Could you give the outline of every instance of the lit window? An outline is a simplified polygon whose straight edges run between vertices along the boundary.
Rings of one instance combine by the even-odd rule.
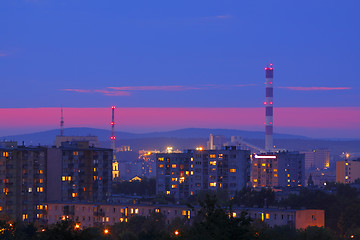
[[[193,171],[191,171],[190,174],[193,175]]]
[[[137,207],[135,210],[135,214],[138,214],[139,210]]]
[[[182,213],[183,216],[186,216],[187,215],[187,211],[185,210],[183,210]]]
[[[276,174],[274,174],[274,177],[278,177],[278,175]]]
[[[216,161],[210,161],[210,165],[216,166]]]
[[[230,169],[231,174],[232,173],[235,173],[236,171],[236,169]]]
[[[42,183],[43,183],[43,179],[39,179],[39,182]]]
[[[274,172],[277,172],[277,169],[273,169]]]
[[[39,173],[42,174],[43,174],[43,170],[39,170]]]
[[[106,217],[106,222],[109,222],[109,217]]]
[[[185,177],[180,177],[179,179],[179,183],[183,183],[185,179]]]
[[[290,174],[287,174],[287,177],[290,177]]]
[[[159,168],[163,168],[165,166],[163,164],[159,164],[158,166]]]
[[[210,158],[216,158],[216,154],[210,154]]]
[[[216,187],[216,182],[212,182],[211,184],[210,182],[210,187]]]
[[[266,165],[266,163],[262,163],[262,166],[265,167]]]
[[[218,157],[218,158],[222,159],[223,158],[223,154],[219,154]]]
[[[172,168],[176,168],[178,166],[176,164],[172,164]]]
[[[172,187],[173,188],[177,188],[177,185],[173,184]]]
[[[233,218],[235,218],[237,214],[235,213],[237,212],[233,212],[232,215]]]
[[[253,179],[253,182],[257,182],[257,179]]]
[[[65,176],[62,176],[62,181],[66,181],[66,180]]]
[[[158,213],[160,212],[160,209],[155,209],[155,212]]]
[[[265,217],[266,219],[270,219],[270,214],[268,213],[266,213]]]
[[[172,178],[172,181],[178,181],[178,179],[176,178]]]
[[[162,157],[157,159],[159,160],[157,161],[164,161],[164,158]]]
[[[170,191],[166,191],[166,194],[169,195],[170,195]]]
[[[28,192],[31,193],[32,192],[32,188],[28,188]]]

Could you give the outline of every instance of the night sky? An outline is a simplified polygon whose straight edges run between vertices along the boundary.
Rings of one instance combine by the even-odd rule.
[[[313,137],[360,138],[360,83],[359,79],[360,53],[360,0],[336,1],[328,0],[306,1],[266,0],[239,1],[186,0],[176,1],[56,0],[0,0],[0,136],[58,128],[60,117],[60,106],[64,107],[65,127],[85,127],[110,128],[110,106],[116,105],[117,130],[139,132],[168,130],[188,127],[228,128],[263,131],[264,125],[265,74],[264,67],[271,62],[274,66],[274,131]]]

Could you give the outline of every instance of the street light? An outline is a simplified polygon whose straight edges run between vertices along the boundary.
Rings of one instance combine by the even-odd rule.
[[[104,230],[104,234],[109,234],[109,230],[105,228]]]
[[[178,236],[179,235],[179,231],[177,230],[175,230],[174,233],[175,236]]]

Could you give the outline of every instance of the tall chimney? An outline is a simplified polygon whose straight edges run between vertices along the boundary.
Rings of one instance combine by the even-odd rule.
[[[266,120],[265,125],[265,151],[269,152],[273,152],[274,148],[273,141],[273,68],[271,63],[270,62],[270,67],[266,67],[265,69],[266,77],[266,83],[265,81],[266,89],[266,99],[264,103],[265,107],[265,116]]]

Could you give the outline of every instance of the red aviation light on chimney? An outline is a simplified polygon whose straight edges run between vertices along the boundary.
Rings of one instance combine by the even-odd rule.
[[[115,136],[111,136],[110,138],[111,140],[115,140],[117,138]]]
[[[111,125],[114,125],[114,122],[111,122]]]
[[[269,68],[265,67],[265,71],[266,70]]]
[[[115,106],[110,107],[113,109],[115,109]]]
[[[268,103],[264,102],[264,106],[265,105]]]

